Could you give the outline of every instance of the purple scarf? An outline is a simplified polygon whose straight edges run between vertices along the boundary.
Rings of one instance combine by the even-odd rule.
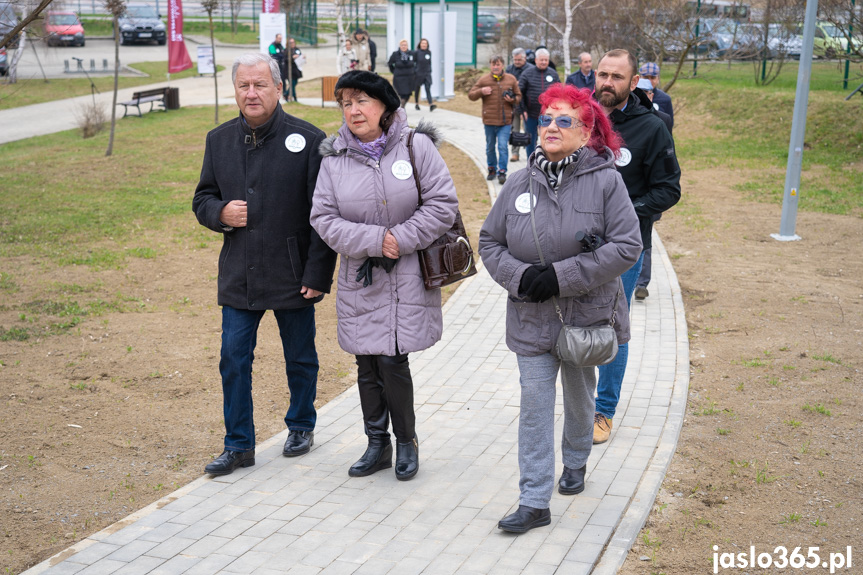
[[[371,142],[366,143],[362,142],[357,139],[357,142],[362,150],[378,161],[379,161],[384,151],[387,140],[386,131],[379,137]]]

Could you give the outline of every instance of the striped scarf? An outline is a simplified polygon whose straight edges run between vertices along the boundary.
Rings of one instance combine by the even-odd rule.
[[[566,167],[571,164],[577,162],[582,148],[578,149],[573,153],[560,161],[554,162],[547,159],[542,149],[537,147],[535,158],[535,162],[538,167],[546,176],[552,188],[557,191],[560,184],[560,177]]]

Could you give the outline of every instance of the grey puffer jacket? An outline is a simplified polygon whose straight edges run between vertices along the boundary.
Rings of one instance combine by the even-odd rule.
[[[311,215],[312,226],[329,246],[341,255],[337,288],[338,339],[343,350],[358,355],[393,355],[407,353],[426,349],[438,341],[443,333],[440,290],[425,290],[421,276],[417,250],[425,248],[452,226],[458,207],[456,191],[445,163],[435,147],[443,140],[431,125],[420,122],[413,141],[414,155],[422,189],[423,206],[418,209],[417,188],[410,168],[407,141],[410,130],[404,110],[399,109],[389,132],[384,152],[379,163],[363,151],[346,125],[322,143],[320,149],[323,159],[317,182]],[[370,257],[381,257],[384,236],[387,229],[396,237],[401,256],[390,274],[378,267],[373,268],[372,284],[366,287],[356,279],[358,268]]]
[[[534,164],[532,156],[528,167],[515,173],[507,180],[481,229],[479,240],[479,252],[486,268],[497,283],[511,294],[507,305],[506,344],[515,353],[531,357],[552,351],[562,326],[551,299],[539,304],[519,299],[519,286],[523,273],[531,266],[540,262],[531,225],[529,182],[533,180],[537,232],[546,263],[554,266],[560,288],[558,299],[566,324],[584,326],[608,324],[618,290],[615,327],[619,343],[626,343],[630,338],[628,306],[618,277],[636,262],[642,249],[638,221],[621,177],[614,168],[614,159],[610,149],[601,155],[585,147],[578,160],[564,170],[558,191],[554,192],[542,171]],[[582,252],[582,245],[575,240],[575,234],[580,230],[596,234],[606,242],[595,252]]]

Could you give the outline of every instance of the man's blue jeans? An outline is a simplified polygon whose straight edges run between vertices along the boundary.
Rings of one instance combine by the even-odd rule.
[[[499,172],[506,172],[508,165],[508,144],[511,131],[511,125],[499,126],[494,126],[484,125],[487,148],[487,167],[494,168]]]
[[[533,152],[538,144],[538,118],[532,118],[528,117],[525,121],[525,132],[531,135],[531,139],[530,144],[526,148],[526,153],[528,158]]]
[[[615,414],[625,373],[628,356],[628,343],[619,346],[618,353],[614,360],[610,363],[599,367],[599,375],[597,383],[597,395],[595,411],[605,416],[609,419],[613,419]],[[628,305],[631,305],[632,298],[636,282],[639,276],[643,262],[644,252],[642,252],[635,264],[627,271],[621,275],[624,292]]]
[[[242,310],[224,306],[222,310],[222,336],[221,359],[219,367],[222,378],[224,415],[226,431],[224,445],[226,450],[243,452],[255,449],[252,391],[252,367],[258,327],[265,311]],[[284,420],[290,430],[313,431],[316,421],[315,401],[318,369],[319,365],[314,342],[315,336],[315,321],[314,306],[291,310],[274,310],[282,342],[290,396],[289,408]]]

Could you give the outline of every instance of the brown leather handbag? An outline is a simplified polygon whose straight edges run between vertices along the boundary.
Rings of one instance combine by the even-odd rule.
[[[426,248],[418,251],[420,265],[425,288],[428,290],[440,288],[471,276],[477,273],[472,249],[459,211],[457,211],[455,221],[450,229]],[[423,206],[420,181],[414,158],[412,143],[415,131],[411,131],[408,137],[407,144],[409,155],[418,194],[418,205]]]

